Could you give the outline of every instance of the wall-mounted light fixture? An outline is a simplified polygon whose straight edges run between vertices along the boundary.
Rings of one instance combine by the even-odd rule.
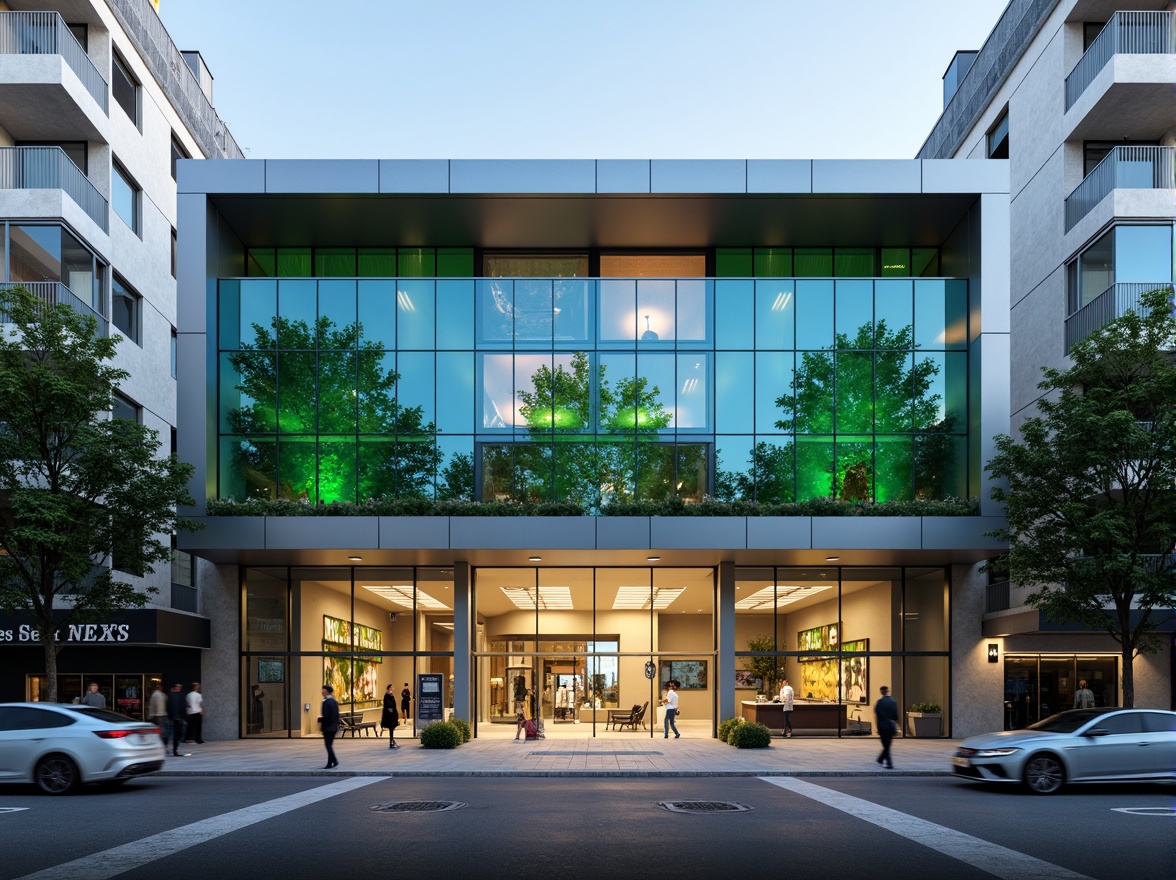
[[[988,657],[988,662],[993,663],[999,662],[999,644],[995,643],[989,643],[987,647]]]

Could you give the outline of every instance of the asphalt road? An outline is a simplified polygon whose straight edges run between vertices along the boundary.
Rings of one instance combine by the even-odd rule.
[[[0,880],[29,876],[57,880],[110,877],[279,878],[285,880],[435,876],[479,878],[629,878],[646,874],[680,879],[771,876],[787,878],[991,878],[1171,880],[1176,873],[1176,787],[1124,786],[1075,789],[1045,799],[1010,789],[971,786],[948,778],[632,778],[608,779],[524,778],[186,778],[145,778],[112,792],[88,788],[70,797],[48,798],[23,787],[0,787]],[[748,812],[675,813],[660,803],[701,800],[743,804]],[[445,812],[390,813],[372,810],[375,805],[408,801],[444,801],[464,805]]]

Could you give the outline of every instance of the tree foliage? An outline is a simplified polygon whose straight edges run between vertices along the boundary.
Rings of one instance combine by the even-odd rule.
[[[1144,295],[1141,314],[1132,311],[1106,325],[1071,350],[1072,367],[1044,370],[1037,415],[1021,424],[1019,439],[1001,435],[988,471],[1008,485],[995,487],[991,497],[1005,504],[1007,527],[993,534],[1009,542],[1008,553],[993,563],[1017,584],[1035,588],[1026,600],[1053,620],[1079,623],[1108,633],[1122,648],[1124,706],[1134,706],[1133,657],[1158,648],[1152,632],[1176,602],[1172,549],[1176,523],[1176,366],[1173,361],[1176,327],[1171,304],[1162,290]]]
[[[112,364],[118,339],[99,334],[96,322],[64,305],[48,306],[20,286],[0,291],[0,311],[9,327],[0,338],[0,609],[30,613],[39,631],[45,654],[49,701],[57,700],[55,631],[64,622],[104,616],[115,610],[143,606],[155,590],[120,578],[119,572],[142,577],[170,559],[170,534],[193,525],[176,515],[176,506],[193,503],[186,488],[193,469],[172,456],[160,457],[158,433],[134,421],[110,417],[114,391],[129,375]]]
[[[785,660],[776,656],[762,656],[746,656],[742,658],[744,668],[755,676],[763,680],[763,692],[771,694],[776,692],[776,683],[784,677],[785,671]],[[758,635],[748,640],[748,650],[755,652],[773,652],[786,650],[783,643],[778,644],[772,635]]]

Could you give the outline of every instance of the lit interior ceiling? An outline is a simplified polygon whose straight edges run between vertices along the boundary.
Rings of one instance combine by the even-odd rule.
[[[737,610],[767,610],[796,602],[832,588],[832,585],[815,585],[801,586],[773,585],[761,589],[750,595],[736,601],[735,606]]]
[[[363,589],[368,590],[384,598],[393,603],[411,610],[414,606],[414,588],[410,585],[364,585]],[[426,610],[452,610],[442,602],[422,591],[415,592],[417,606]]]
[[[502,586],[501,590],[516,607],[526,610],[570,610],[574,608],[570,591],[567,586],[513,587]]]
[[[618,587],[612,606],[613,610],[638,610],[650,608],[652,598],[652,609],[657,610],[662,610],[667,608],[685,591],[685,587],[669,588],[661,588],[645,586],[622,586]]]

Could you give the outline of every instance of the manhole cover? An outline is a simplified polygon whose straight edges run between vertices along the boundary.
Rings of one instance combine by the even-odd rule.
[[[707,801],[674,801],[672,802],[659,802],[659,806],[671,812],[690,813],[726,813],[750,811],[755,808],[745,804],[733,802]]]
[[[399,813],[432,812],[450,811],[466,806],[460,802],[436,801],[408,801],[406,802],[391,802],[377,805],[371,808],[374,812]]]
[[[1176,817],[1176,808],[1156,806],[1158,807],[1136,807],[1112,808],[1113,811],[1136,815],[1160,816],[1169,817]]]

